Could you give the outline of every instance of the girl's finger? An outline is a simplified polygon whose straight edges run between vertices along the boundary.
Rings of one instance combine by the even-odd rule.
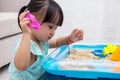
[[[20,21],[22,22],[27,21],[31,21],[30,20],[29,18],[25,18]]]
[[[24,19],[27,13],[28,15],[29,11],[24,11],[26,12],[21,13],[19,17],[20,21]]]
[[[83,30],[79,30],[79,35],[83,35]]]

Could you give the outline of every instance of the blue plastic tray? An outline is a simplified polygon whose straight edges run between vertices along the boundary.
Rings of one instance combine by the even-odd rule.
[[[103,63],[95,60],[96,61],[90,61],[90,60],[88,61],[89,63],[91,62],[96,63],[95,68],[96,66],[95,70],[64,70],[60,69],[59,64],[60,62],[65,61],[63,60],[67,57],[68,53],[68,48],[67,46],[63,46],[59,48],[53,52],[49,55],[47,57],[44,61],[43,64],[43,68],[48,72],[52,74],[58,75],[62,75],[67,77],[80,78],[94,79],[101,78],[107,78],[120,79],[120,73],[118,72],[112,72],[112,70],[108,68],[107,68],[102,65]],[[76,48],[77,49],[83,49],[98,50],[103,50],[103,48],[107,45],[74,45],[74,44],[70,46],[71,50]],[[111,66],[109,67],[114,67],[115,64],[110,62],[106,62],[108,63],[104,63],[107,64]],[[100,65],[101,63],[101,66],[96,65],[98,64]],[[80,61],[82,62],[81,59]],[[86,61],[87,63],[87,59]],[[117,63],[116,61],[115,63]]]

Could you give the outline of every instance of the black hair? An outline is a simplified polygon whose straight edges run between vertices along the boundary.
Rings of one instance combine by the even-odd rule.
[[[39,12],[42,8],[43,10],[43,6],[44,7],[47,5],[48,6],[46,12],[45,16],[42,22],[42,23],[47,22],[56,24],[57,26],[61,26],[62,25],[64,16],[63,17],[63,12],[60,6],[53,0],[31,0],[27,6],[23,6],[20,10],[18,15],[18,24],[20,27],[20,23],[19,22],[20,22],[19,17],[20,14],[26,10],[26,9],[30,11],[30,13],[35,12]],[[57,21],[54,19],[58,18],[58,20]]]

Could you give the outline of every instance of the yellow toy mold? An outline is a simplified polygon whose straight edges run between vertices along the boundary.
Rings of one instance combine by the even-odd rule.
[[[114,45],[110,44],[112,43],[107,43],[106,47],[104,47],[103,52],[103,54],[101,55],[105,56],[109,54],[110,54],[116,50],[118,46]]]

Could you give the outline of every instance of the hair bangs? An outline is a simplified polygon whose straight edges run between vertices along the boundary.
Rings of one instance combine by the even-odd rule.
[[[54,2],[50,2],[50,3],[47,10],[46,15],[43,21],[43,22],[47,22],[55,24],[58,26],[61,26],[63,22],[63,13],[59,5]]]

